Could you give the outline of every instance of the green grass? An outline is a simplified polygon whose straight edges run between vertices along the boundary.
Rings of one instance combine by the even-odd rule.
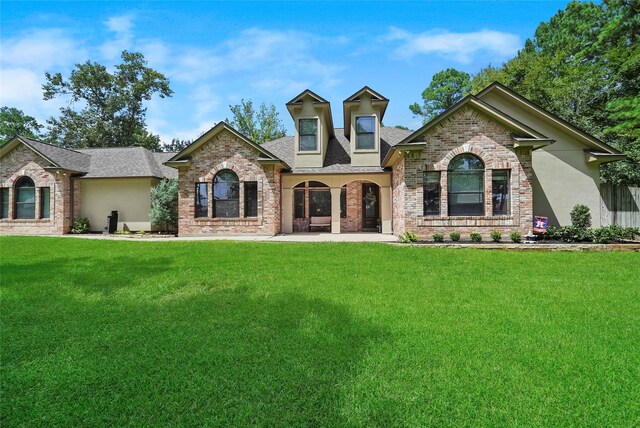
[[[58,426],[256,425],[267,426],[630,426],[640,424],[640,258],[638,253],[534,253],[406,247],[375,244],[309,244],[206,242],[120,242],[76,239],[1,237],[1,425]]]

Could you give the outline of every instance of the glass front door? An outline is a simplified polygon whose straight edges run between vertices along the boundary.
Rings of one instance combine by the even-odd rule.
[[[371,230],[373,231],[377,229],[379,217],[379,189],[378,185],[369,183],[364,183],[363,186],[362,210],[363,214],[363,230]]]

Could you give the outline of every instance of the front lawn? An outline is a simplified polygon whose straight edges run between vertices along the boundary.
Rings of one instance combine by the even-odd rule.
[[[1,322],[1,425],[58,426],[258,425],[265,426],[514,426],[632,426],[640,423],[640,257],[638,253],[540,253],[405,247],[376,244],[330,244],[206,242],[121,242],[56,238],[0,237]]]

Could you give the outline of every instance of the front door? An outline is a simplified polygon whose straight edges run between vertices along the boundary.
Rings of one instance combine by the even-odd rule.
[[[363,214],[363,230],[369,230],[373,231],[377,230],[379,215],[379,189],[378,185],[369,183],[364,183],[363,186],[362,210]]]

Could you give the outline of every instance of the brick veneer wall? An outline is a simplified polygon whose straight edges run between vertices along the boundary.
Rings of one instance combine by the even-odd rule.
[[[9,218],[0,220],[0,233],[15,234],[63,234],[69,232],[72,220],[71,205],[72,196],[71,181],[68,173],[61,172],[57,173],[51,173],[44,170],[44,166],[49,166],[49,162],[44,159],[28,148],[23,145],[19,145],[0,160],[0,187],[9,188]],[[40,212],[40,187],[50,187],[50,219],[14,219],[14,184],[22,176],[30,177],[33,181],[36,189],[35,209],[37,218]]]
[[[190,167],[179,170],[179,222],[178,231],[179,235],[200,235],[220,233],[231,234],[255,234],[274,235],[280,232],[280,169],[272,165],[261,166],[257,160],[261,155],[256,149],[246,144],[224,129],[196,150],[192,155]],[[238,176],[240,183],[240,216],[236,218],[211,218],[213,211],[212,184],[215,174],[222,169],[232,169]],[[253,218],[244,218],[244,181],[256,181],[258,185],[258,216]],[[195,187],[198,182],[208,182],[208,218],[195,218]]]
[[[525,233],[531,228],[532,218],[532,192],[531,183],[533,175],[531,156],[531,149],[525,148],[514,149],[510,131],[499,124],[470,108],[463,108],[424,135],[426,146],[422,152],[409,152],[394,166],[393,187],[393,199],[394,233],[398,235],[407,230],[412,231],[424,238],[430,238],[433,233],[447,234],[456,230],[468,239],[468,234],[474,232],[481,233],[485,239],[489,238],[491,231],[498,231],[504,234],[514,231]],[[461,153],[471,153],[483,160],[485,167],[484,182],[485,216],[448,216],[448,187],[447,170],[450,160]],[[492,169],[507,169],[511,171],[510,186],[511,209],[509,215],[492,216]],[[425,170],[441,171],[441,216],[423,216],[423,174]]]

